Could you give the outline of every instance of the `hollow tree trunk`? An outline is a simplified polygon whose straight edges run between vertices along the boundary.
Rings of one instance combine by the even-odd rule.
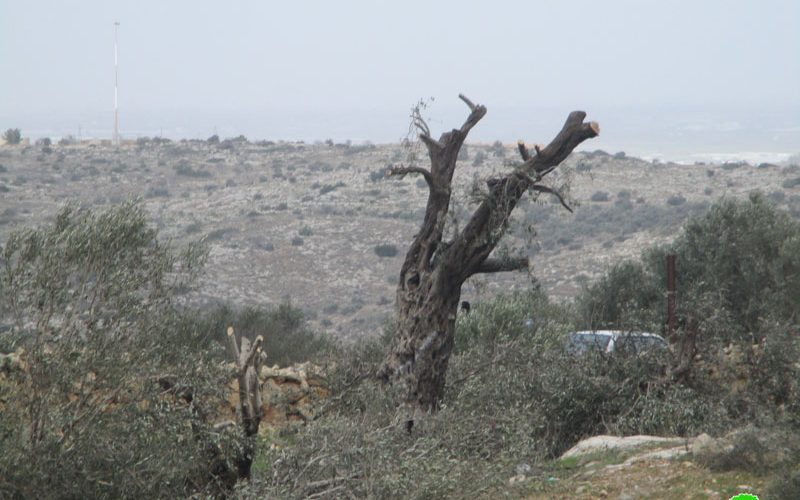
[[[557,137],[545,148],[537,147],[533,156],[520,141],[519,151],[523,161],[504,177],[487,180],[489,193],[475,211],[467,225],[449,241],[442,241],[450,202],[452,180],[459,151],[470,130],[487,113],[485,108],[460,95],[471,111],[462,127],[442,134],[438,141],[431,137],[429,128],[416,109],[412,117],[428,152],[431,164],[430,170],[416,166],[391,168],[386,175],[421,174],[428,184],[429,194],[423,224],[408,250],[401,269],[396,298],[395,333],[378,375],[384,382],[403,381],[407,384],[406,402],[426,411],[435,410],[443,394],[448,364],[454,343],[455,321],[463,283],[474,274],[528,269],[528,258],[495,259],[488,257],[505,233],[511,213],[524,193],[530,191],[555,195],[569,209],[561,195],[553,189],[541,183],[542,179],[567,157],[577,145],[600,132],[597,123],[584,123],[585,112],[572,112]]]

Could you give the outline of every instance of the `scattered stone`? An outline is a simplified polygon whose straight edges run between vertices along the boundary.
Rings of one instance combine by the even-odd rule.
[[[517,474],[519,475],[512,476],[509,480],[509,484],[512,485],[523,482],[527,479],[525,475],[523,474]]]

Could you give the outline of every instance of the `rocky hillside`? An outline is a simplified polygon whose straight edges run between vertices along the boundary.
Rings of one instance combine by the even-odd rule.
[[[316,328],[347,339],[377,332],[391,310],[396,279],[405,248],[421,222],[427,189],[423,180],[409,176],[402,180],[385,179],[386,165],[409,161],[409,155],[420,154],[413,146],[249,142],[245,140],[181,141],[141,140],[115,148],[100,144],[0,147],[0,243],[14,229],[48,220],[66,202],[100,206],[116,203],[130,196],[140,196],[163,237],[179,243],[204,236],[210,245],[210,257],[200,289],[186,295],[194,303],[228,302],[239,305],[289,301],[305,309]],[[546,197],[527,201],[517,210],[513,237],[508,240],[510,250],[530,256],[535,276],[554,297],[569,298],[585,281],[593,279],[617,259],[637,255],[644,246],[670,238],[687,216],[703,211],[711,199],[721,196],[742,196],[756,188],[800,215],[800,166],[735,163],[719,165],[657,163],[600,151],[573,154],[552,182],[569,185],[574,215]],[[456,173],[456,186],[461,195],[454,224],[462,223],[487,179],[516,161],[514,147],[499,145],[469,144]],[[474,281],[464,291],[465,300],[480,301],[502,290],[529,286],[531,275],[512,274]]]

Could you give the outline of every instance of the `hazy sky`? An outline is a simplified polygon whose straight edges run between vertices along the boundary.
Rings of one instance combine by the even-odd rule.
[[[0,0],[0,117],[51,116],[55,120],[88,113],[104,113],[113,109],[113,22],[119,19],[120,105],[122,115],[193,112],[192,118],[245,111],[262,116],[343,111],[405,117],[410,106],[422,96],[435,96],[437,106],[461,111],[456,96],[460,91],[493,110],[546,107],[563,114],[570,110],[684,109],[689,110],[742,109],[775,111],[800,110],[800,0],[725,0],[413,1],[228,1]]]

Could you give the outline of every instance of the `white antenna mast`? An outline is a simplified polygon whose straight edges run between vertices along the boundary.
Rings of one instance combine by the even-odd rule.
[[[115,26],[114,35],[114,63],[115,75],[114,98],[114,120],[113,145],[120,146],[119,127],[118,91],[118,68],[117,45],[117,32],[120,24],[119,21],[115,21],[114,26]]]

